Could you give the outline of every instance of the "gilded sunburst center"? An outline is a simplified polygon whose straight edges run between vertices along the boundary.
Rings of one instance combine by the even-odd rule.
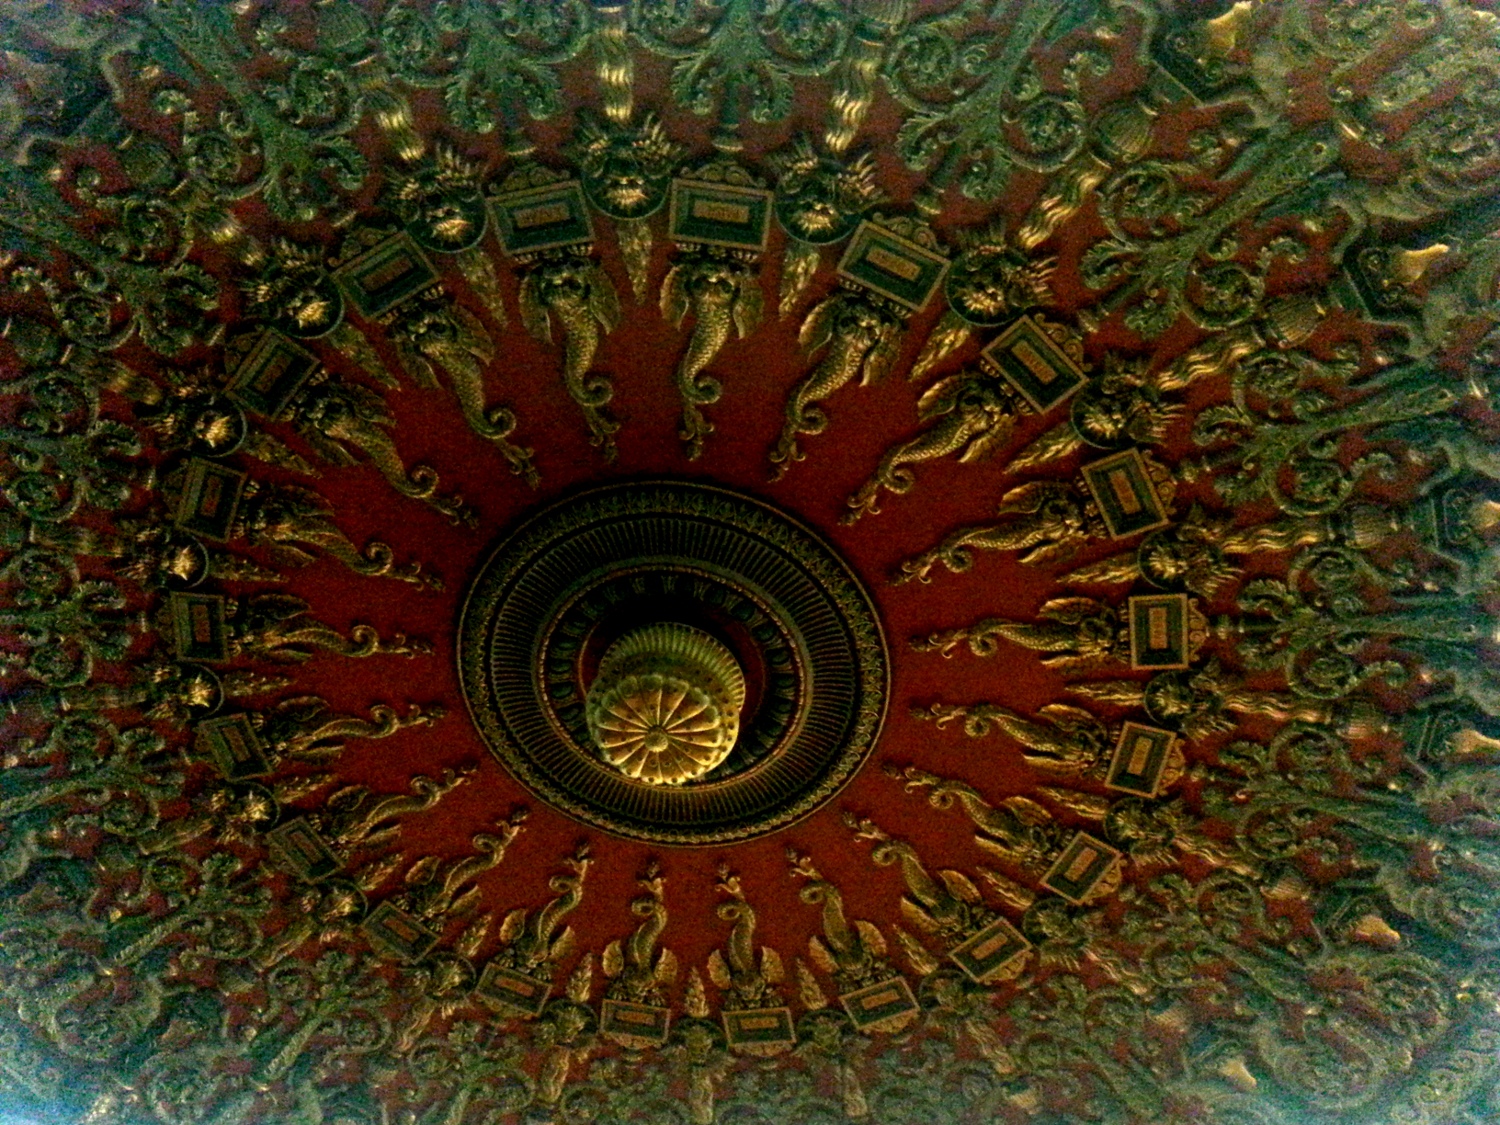
[[[745,697],[745,677],[730,650],[705,632],[685,625],[661,622],[638,629],[617,640],[603,656],[598,674],[588,692],[587,709],[590,735],[603,760],[631,779],[651,784],[679,785],[703,777],[726,761],[738,738],[740,713]]]

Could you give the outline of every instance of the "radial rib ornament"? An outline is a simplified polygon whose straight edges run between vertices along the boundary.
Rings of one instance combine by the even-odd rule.
[[[701,630],[675,623],[659,623],[637,629],[616,641],[606,652],[587,698],[587,718],[593,742],[606,762],[630,778],[653,785],[680,785],[706,775],[726,760],[738,737],[740,712],[745,698],[745,678],[733,656],[724,646]]]

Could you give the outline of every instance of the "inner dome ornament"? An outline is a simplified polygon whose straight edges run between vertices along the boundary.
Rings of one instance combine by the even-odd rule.
[[[750,838],[790,825],[830,799],[857,771],[873,747],[888,705],[889,658],[874,602],[858,578],[826,541],[782,512],[745,494],[697,482],[647,481],[607,485],[556,503],[523,522],[496,548],[471,585],[459,627],[459,673],[470,712],[489,749],[520,782],[556,809],[615,834],[667,844],[708,845]]]
[[[704,776],[728,758],[738,736],[740,711],[745,699],[745,677],[729,650],[703,631],[675,623],[659,623],[636,630],[612,644],[588,693],[587,710],[590,733],[603,758],[627,776],[650,784],[682,784]]]

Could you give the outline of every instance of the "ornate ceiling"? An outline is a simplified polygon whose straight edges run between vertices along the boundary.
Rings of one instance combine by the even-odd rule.
[[[554,0],[10,1],[0,8],[0,699],[0,1107],[28,1121],[104,1125],[977,1122],[1476,1125],[1500,1119],[1500,680],[1495,662],[1500,39],[1496,16],[1458,3],[1326,0],[1208,5],[1147,0]],[[657,713],[598,756],[588,733],[631,718],[638,669],[605,642],[643,624],[667,631],[705,706],[743,710],[726,737]],[[653,774],[635,754],[679,755]]]

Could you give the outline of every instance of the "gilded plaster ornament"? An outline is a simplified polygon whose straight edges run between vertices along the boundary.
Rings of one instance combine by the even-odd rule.
[[[527,271],[520,285],[521,321],[531,335],[544,342],[551,342],[554,316],[564,335],[563,380],[569,394],[584,411],[593,444],[600,446],[606,459],[613,459],[616,449],[612,435],[620,426],[605,409],[614,392],[609,380],[590,369],[602,337],[616,327],[620,318],[619,301],[608,275],[594,260],[571,255],[547,257]]]
[[[588,715],[592,738],[603,759],[627,776],[651,784],[682,784],[710,773],[728,757],[739,734],[739,712],[744,703],[744,678],[732,654],[710,636],[686,626],[663,624],[648,626],[618,639],[602,657],[596,680],[589,688]]]
[[[744,263],[710,252],[684,256],[672,265],[662,283],[660,303],[663,316],[678,326],[691,313],[694,323],[687,347],[674,375],[683,406],[679,435],[691,460],[701,455],[704,441],[714,428],[698,407],[716,402],[724,392],[720,381],[703,373],[735,331],[741,339],[756,329],[762,317],[763,301],[758,274]]]
[[[16,0],[0,19],[0,878],[0,1089],[19,1115],[104,1125],[948,1120],[1477,1125],[1500,1116],[1495,979],[1500,678],[1495,674],[1497,254],[1493,236],[1500,59],[1494,15],[1458,1],[1237,2],[1212,15],[1144,0],[1091,3],[456,2],[58,5]],[[648,451],[664,479],[697,467],[727,484],[641,479],[572,453],[586,435],[604,455],[663,378],[622,358],[673,327],[681,446]],[[804,461],[780,508],[730,488],[770,440],[775,477]],[[953,686],[888,721],[890,687],[926,670]],[[813,443],[856,378],[867,387],[835,444]],[[508,476],[573,498],[525,517]],[[800,310],[803,357],[760,307],[772,279],[780,315]],[[891,654],[883,610],[932,630]],[[857,575],[895,565],[899,588],[871,597]],[[475,765],[460,696],[497,761]],[[923,393],[876,381],[905,355]],[[757,380],[726,377],[752,331]],[[963,781],[931,754],[984,754]],[[545,379],[515,366],[546,343]]]

